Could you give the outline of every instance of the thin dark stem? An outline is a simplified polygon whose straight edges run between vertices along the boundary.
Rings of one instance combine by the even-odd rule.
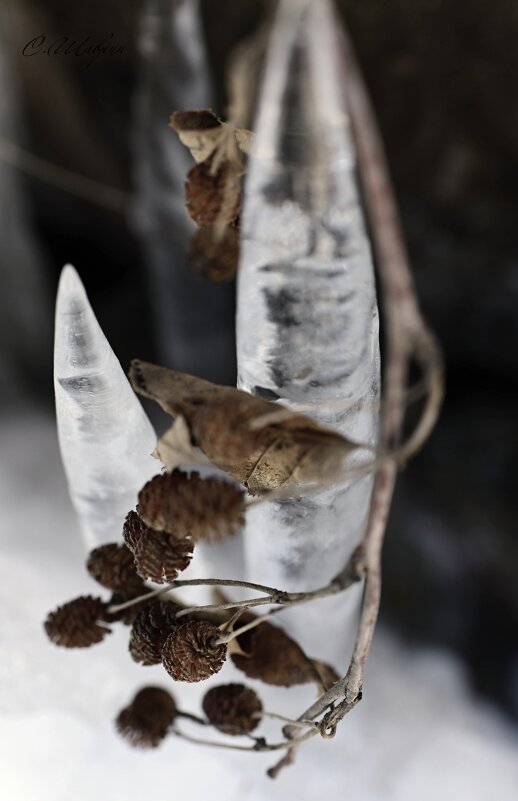
[[[210,724],[208,721],[195,715],[191,713],[176,709],[176,717],[184,718],[199,725],[205,726],[209,726]]]

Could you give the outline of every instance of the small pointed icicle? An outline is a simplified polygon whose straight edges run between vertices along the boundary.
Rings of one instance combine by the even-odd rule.
[[[120,537],[125,516],[136,505],[138,489],[161,468],[151,454],[157,442],[155,432],[121,367],[92,310],[82,283],[75,269],[68,264],[62,271],[57,294],[55,322],[54,377],[58,434],[62,458],[68,481],[70,496],[79,518],[86,545],[89,549],[107,541],[114,541]]]
[[[338,430],[356,442],[376,443],[379,390],[378,316],[373,266],[356,183],[355,158],[344,91],[347,78],[340,56],[339,26],[329,0],[281,0],[269,43],[255,129],[255,139],[248,166],[242,222],[242,246],[238,283],[237,346],[239,386],[249,392],[280,401]],[[245,541],[248,579],[291,590],[305,590],[324,585],[342,567],[363,534],[373,480],[368,476],[295,501],[267,503],[249,511]],[[311,652],[329,652],[329,632],[335,624],[341,633],[335,655],[343,657],[342,634],[354,632],[351,615],[359,593],[349,589],[346,598],[330,599],[289,612],[285,621]],[[367,460],[364,451],[357,458]]]

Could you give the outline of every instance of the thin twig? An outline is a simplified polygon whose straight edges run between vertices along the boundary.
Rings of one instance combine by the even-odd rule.
[[[157,589],[120,604],[109,606],[108,613],[115,613],[149,599],[163,594],[171,590],[187,586],[229,586],[255,590],[265,593],[265,597],[239,601],[186,607],[177,613],[176,618],[200,611],[211,611],[231,609],[243,609],[260,605],[278,604],[284,606],[290,606],[334,594],[343,591],[364,576],[362,563],[358,550],[353,553],[351,558],[343,570],[327,585],[312,591],[291,593],[256,583],[229,579],[199,579],[177,580]]]
[[[132,197],[124,191],[79,174],[38,156],[5,139],[0,139],[0,160],[51,186],[108,210],[120,213],[126,213]]]
[[[183,739],[193,743],[212,747],[251,752],[266,752],[284,749],[290,749],[299,744],[313,737],[317,734],[317,730],[311,730],[302,735],[291,740],[282,741],[277,743],[268,743],[260,739],[252,746],[246,746],[238,744],[226,742],[209,740],[199,738],[188,735],[176,728],[172,728],[170,733]]]

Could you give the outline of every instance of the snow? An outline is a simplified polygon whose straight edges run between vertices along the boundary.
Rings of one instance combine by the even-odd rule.
[[[0,504],[2,511],[2,557],[0,565],[0,606],[3,653],[0,668],[0,797],[9,801],[139,801],[147,796],[205,801],[282,801],[312,801],[325,795],[361,801],[515,801],[518,784],[517,735],[494,710],[469,694],[461,665],[448,654],[404,648],[390,633],[378,630],[368,670],[364,700],[343,723],[339,733],[333,741],[313,740],[301,748],[297,763],[273,782],[263,774],[273,761],[272,755],[244,754],[206,749],[172,739],[154,752],[133,751],[114,731],[113,718],[140,685],[155,682],[171,689],[183,708],[198,711],[199,695],[207,688],[196,685],[174,685],[161,667],[143,668],[133,663],[126,652],[127,629],[121,628],[94,649],[71,651],[56,648],[44,636],[41,623],[48,610],[79,593],[98,591],[83,567],[84,551],[59,459],[53,420],[29,413],[0,422]],[[269,709],[296,713],[314,696],[311,686],[286,691],[253,683]],[[233,681],[238,674],[227,664],[217,681]]]

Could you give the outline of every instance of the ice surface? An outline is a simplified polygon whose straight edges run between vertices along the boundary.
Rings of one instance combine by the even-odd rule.
[[[86,573],[77,524],[69,508],[52,419],[23,416],[0,421],[0,492],[2,555],[0,561],[0,630],[2,634],[2,658],[0,662],[0,799],[7,801],[134,801],[150,798],[227,801],[313,801],[323,798],[362,801],[516,801],[518,735],[497,712],[470,694],[460,665],[447,654],[405,648],[385,632],[378,631],[368,668],[364,700],[344,721],[337,737],[331,741],[314,740],[301,748],[297,763],[273,782],[263,774],[273,755],[245,754],[204,749],[172,739],[154,752],[133,751],[116,735],[112,719],[141,685],[152,682],[171,689],[182,708],[199,712],[199,700],[207,685],[174,684],[160,666],[145,668],[132,662],[127,653],[128,628],[120,628],[102,643],[82,652],[56,648],[45,637],[41,622],[50,608],[81,593],[99,593],[99,588]],[[299,712],[314,698],[314,687],[286,690],[251,682],[269,710]],[[226,664],[216,682],[239,680],[230,665]]]
[[[149,275],[160,360],[168,366],[222,383],[235,381],[234,343],[234,287],[227,284],[215,285],[195,276],[187,265],[186,254],[187,240],[196,228],[185,210],[184,185],[187,172],[194,164],[191,154],[167,124],[173,111],[212,107],[212,94],[200,21],[198,0],[147,0],[143,3],[139,27],[140,66],[134,117],[134,164],[136,193],[134,209],[134,221],[142,242]]]
[[[337,24],[328,0],[282,0],[268,50],[256,125],[256,135],[248,169],[242,227],[242,249],[238,288],[237,341],[239,386],[251,392],[280,400],[360,442],[374,443],[376,435],[379,387],[378,319],[373,268],[355,177],[355,158],[344,95],[345,70],[341,62]],[[295,590],[324,585],[344,563],[363,532],[372,483],[368,477],[293,503],[275,503],[255,508],[248,516],[245,545],[249,579]],[[359,587],[342,598],[323,601],[288,614],[294,630],[315,651],[335,628],[341,632],[335,642],[344,643],[345,621],[357,603]]]
[[[156,435],[120,364],[99,325],[91,308],[84,288],[75,269],[69,265],[63,269],[59,285],[56,306],[54,359],[54,381],[59,442],[71,497],[79,518],[87,547],[120,538],[125,515],[136,505],[138,489],[152,476],[160,471],[160,463],[150,456],[156,444]]]

